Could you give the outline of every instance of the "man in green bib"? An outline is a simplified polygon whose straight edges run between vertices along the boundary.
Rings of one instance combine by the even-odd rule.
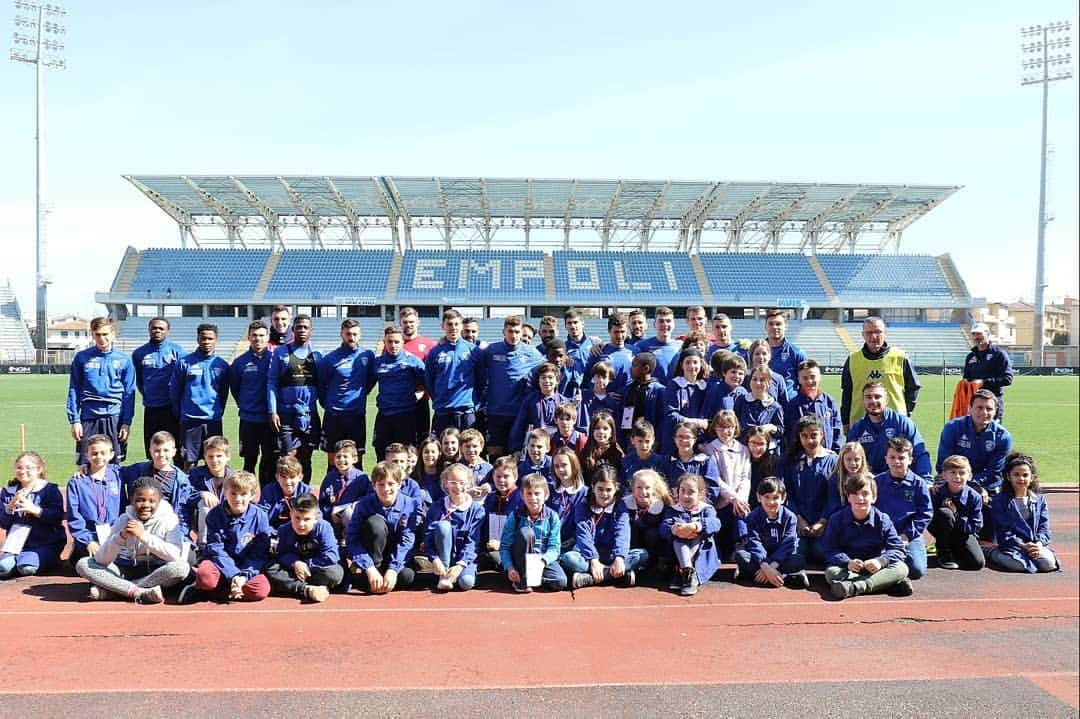
[[[886,402],[888,407],[903,415],[911,415],[915,408],[921,387],[914,369],[903,351],[886,343],[886,324],[880,317],[872,316],[864,320],[862,330],[863,346],[846,360],[842,372],[841,418],[845,433],[850,428],[853,388],[862,386],[868,382],[877,381],[882,383],[886,391]]]

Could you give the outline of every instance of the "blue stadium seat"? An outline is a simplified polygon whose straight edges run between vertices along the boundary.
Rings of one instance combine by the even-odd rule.
[[[136,299],[143,296],[159,299],[167,298],[176,300],[225,298],[252,296],[270,255],[270,250],[202,249],[146,249],[141,254],[140,261],[131,285],[130,295]]]
[[[283,252],[268,285],[263,299],[268,302],[293,300],[299,297],[316,301],[322,300],[344,304],[379,303],[385,296],[393,255],[392,250],[288,250]]]
[[[952,302],[952,293],[935,258],[928,255],[835,255],[818,255],[818,260],[841,302],[865,304],[901,305],[918,307],[931,302]]]
[[[499,250],[410,250],[403,255],[396,299],[400,303],[492,304],[509,303],[542,303],[547,300],[544,273],[544,253],[536,251]]]
[[[825,303],[829,300],[805,255],[790,253],[730,253],[703,253],[699,255],[716,304],[755,302],[772,305],[787,300],[805,300],[811,303]]]
[[[570,298],[576,304],[596,303],[629,306],[654,303],[681,304],[700,302],[702,293],[688,255],[684,253],[664,252],[556,251],[552,253],[556,296]]]

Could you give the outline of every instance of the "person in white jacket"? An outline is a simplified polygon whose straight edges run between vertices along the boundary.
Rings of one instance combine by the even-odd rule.
[[[124,598],[137,603],[151,604],[164,602],[163,589],[181,583],[188,575],[190,568],[186,558],[187,547],[177,516],[167,500],[162,499],[159,483],[153,477],[140,477],[133,484],[131,491],[131,504],[113,525],[109,536],[92,557],[83,558],[76,566],[77,573],[91,583],[90,599]]]

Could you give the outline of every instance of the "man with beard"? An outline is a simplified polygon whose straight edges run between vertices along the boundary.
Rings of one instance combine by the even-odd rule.
[[[933,476],[930,457],[921,434],[911,419],[887,407],[884,385],[878,381],[865,383],[862,393],[865,416],[852,425],[847,435],[847,442],[860,442],[865,452],[870,472],[877,475],[887,471],[886,454],[889,441],[896,437],[905,438],[913,445],[910,470],[928,480]]]
[[[131,353],[134,366],[136,386],[142,398],[144,410],[143,425],[143,435],[146,457],[150,459],[150,439],[157,431],[168,431],[175,439],[180,436],[179,422],[173,411],[169,389],[174,363],[186,354],[181,346],[169,340],[170,324],[165,317],[154,317],[148,324],[149,341]]]

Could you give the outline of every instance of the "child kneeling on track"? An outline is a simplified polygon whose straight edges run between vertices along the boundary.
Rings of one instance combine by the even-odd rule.
[[[437,580],[435,590],[442,592],[451,591],[455,586],[462,591],[472,589],[476,581],[478,546],[482,529],[486,521],[486,515],[482,503],[472,498],[470,491],[474,485],[475,475],[471,468],[461,464],[448,466],[442,473],[442,485],[446,494],[441,500],[432,504],[427,515],[424,544],[433,573]]]
[[[15,477],[8,484],[0,495],[0,528],[5,532],[2,551],[0,555],[0,578],[34,575],[57,565],[66,542],[66,534],[63,526],[64,514],[63,498],[57,485],[46,480],[46,466],[42,457],[35,452],[23,451],[16,459],[14,466]]]
[[[317,497],[309,493],[299,494],[291,503],[289,522],[279,527],[275,558],[264,570],[275,593],[296,597],[314,602],[325,602],[329,597],[330,591],[342,583],[344,576],[344,568],[341,564],[338,544],[332,524],[320,517]]]
[[[633,586],[636,581],[635,571],[644,566],[648,560],[648,552],[642,548],[630,549],[630,523],[625,504],[618,500],[619,489],[618,470],[613,465],[601,465],[593,474],[588,500],[580,505],[575,514],[575,548],[563,554],[559,561],[571,577],[571,587],[576,589],[612,581],[618,582],[622,586]]]
[[[807,589],[809,585],[804,558],[797,550],[799,539],[797,535],[798,517],[784,505],[786,497],[786,488],[783,482],[775,477],[766,477],[757,486],[758,506],[750,512],[746,520],[748,533],[743,547],[735,551],[734,555],[738,570],[737,579],[752,580],[758,584],[780,587],[786,585],[792,588]]]
[[[842,599],[887,590],[894,596],[910,596],[913,586],[908,578],[908,565],[905,561],[904,544],[888,515],[874,507],[877,496],[878,483],[872,478],[856,475],[848,479],[845,488],[848,504],[833,514],[826,525],[823,543],[827,564],[825,575],[833,598]]]
[[[684,596],[691,596],[697,593],[700,583],[709,580],[719,567],[720,557],[713,536],[721,528],[715,510],[706,498],[706,484],[704,478],[695,474],[683,474],[678,480],[676,488],[676,504],[667,508],[661,528],[661,536],[672,543],[677,567],[668,587]]]
[[[1005,481],[1001,491],[990,501],[997,546],[991,550],[989,559],[994,566],[1006,571],[1031,573],[1057,571],[1060,567],[1056,555],[1050,547],[1051,537],[1048,511],[1045,499],[1039,492],[1038,473],[1033,457],[1015,451],[1006,457],[1004,468]]]
[[[130,486],[131,504],[113,525],[110,535],[93,556],[80,559],[76,566],[76,572],[91,583],[89,599],[125,598],[136,603],[151,604],[164,602],[163,589],[180,584],[188,576],[190,569],[186,556],[188,549],[177,515],[167,501],[162,498],[160,484],[153,477],[140,477]]]
[[[542,589],[561,590],[567,587],[567,577],[559,561],[561,523],[557,512],[546,503],[550,493],[550,486],[544,476],[535,472],[522,478],[520,492],[522,500],[508,515],[504,524],[499,547],[502,566],[506,568],[507,577],[515,592],[528,593],[533,589],[527,581],[527,554],[537,554],[543,566],[539,584]]]
[[[939,566],[944,569],[980,570],[985,566],[985,557],[977,539],[983,523],[983,507],[981,493],[967,484],[972,476],[971,466],[968,458],[962,455],[950,455],[942,462],[942,475],[931,489],[932,496],[933,516],[927,529],[936,541],[936,556]]]
[[[416,532],[422,518],[419,500],[401,493],[401,487],[405,477],[403,468],[394,462],[384,460],[375,465],[371,473],[374,492],[360,499],[355,506],[353,516],[346,533],[346,548],[354,573],[353,585],[372,594],[382,594],[409,587],[415,579],[415,572],[408,565],[414,550]]]
[[[259,488],[259,480],[253,473],[241,471],[233,473],[226,478],[224,486],[225,502],[211,509],[206,518],[207,536],[205,552],[195,571],[195,583],[184,587],[179,598],[180,604],[200,599],[198,592],[205,592],[218,599],[249,601],[260,601],[270,594],[270,582],[261,571],[269,559],[270,527],[266,512],[253,502]]]

